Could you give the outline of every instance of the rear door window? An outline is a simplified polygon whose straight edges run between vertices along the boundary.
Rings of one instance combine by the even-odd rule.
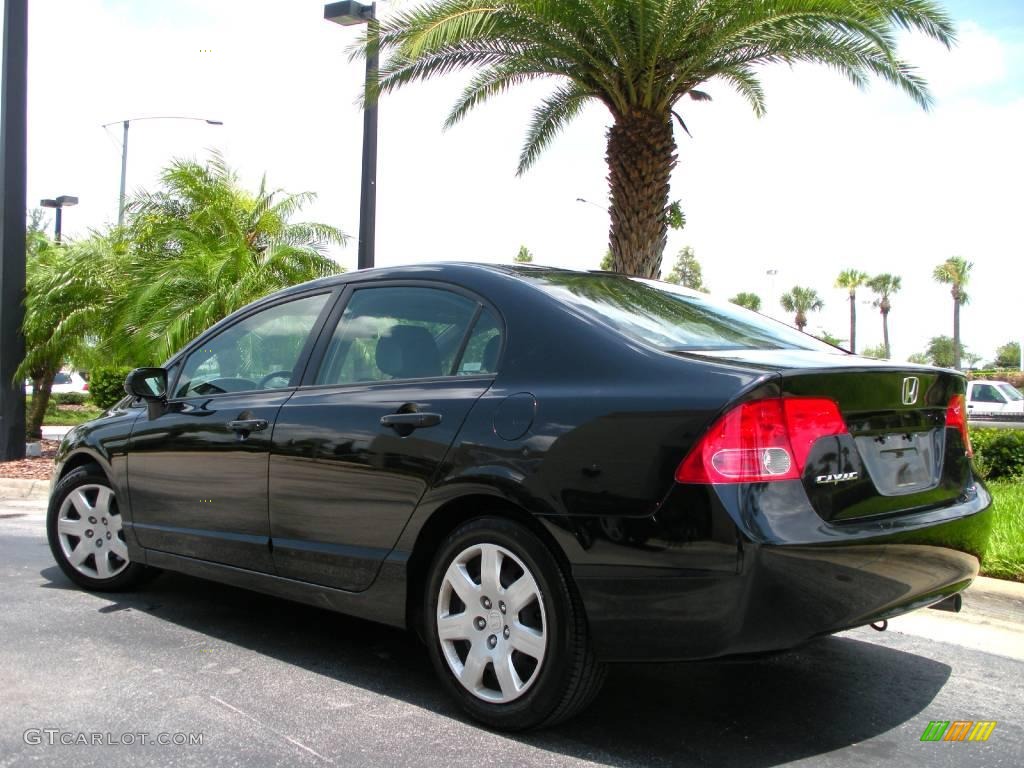
[[[496,373],[502,345],[502,335],[498,321],[493,312],[484,308],[474,326],[457,370],[457,375],[475,375]]]
[[[314,383],[318,385],[335,385],[448,376],[455,372],[455,363],[479,304],[463,295],[441,289],[410,286],[361,288],[353,293],[335,329]]]

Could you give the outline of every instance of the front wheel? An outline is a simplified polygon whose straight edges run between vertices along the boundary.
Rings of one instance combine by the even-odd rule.
[[[435,558],[425,599],[426,636],[432,661],[444,684],[471,716],[491,726],[511,731],[552,725],[573,715],[589,703],[604,680],[604,667],[594,658],[582,605],[571,582],[543,542],[527,528],[505,518],[482,517],[462,525],[448,537]]]
[[[144,566],[130,561],[115,492],[106,477],[97,467],[87,466],[72,471],[58,483],[51,497],[47,517],[47,532],[50,548],[59,567],[73,582],[87,589],[98,591],[120,591],[134,587],[149,570]]]

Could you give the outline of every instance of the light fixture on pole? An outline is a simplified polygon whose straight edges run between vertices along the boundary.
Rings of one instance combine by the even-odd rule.
[[[376,3],[365,4],[354,0],[345,0],[324,5],[324,19],[345,26],[367,24],[366,49],[366,70],[364,90],[364,118],[358,254],[358,269],[372,268],[375,262],[376,181],[378,132],[378,111],[376,94],[371,94],[371,89],[375,88],[379,75],[379,25],[376,14]]]
[[[62,240],[62,208],[77,205],[79,201],[77,197],[68,195],[63,195],[53,199],[44,199],[39,202],[41,206],[55,209],[55,242],[59,244]]]
[[[150,117],[132,118],[103,124],[102,128],[107,128],[120,122],[123,127],[120,185],[118,219],[118,226],[123,226],[126,195],[126,182],[128,151],[128,144],[129,126],[131,122],[138,122],[144,120],[187,120],[204,122],[209,125],[222,126],[223,122],[219,120],[185,116],[154,116]]]

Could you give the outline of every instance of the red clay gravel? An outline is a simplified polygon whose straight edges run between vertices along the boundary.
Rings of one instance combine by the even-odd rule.
[[[46,440],[41,440],[42,448],[42,457],[36,458],[28,458],[16,461],[0,462],[0,478],[29,479],[45,480],[50,478],[54,467],[54,457],[60,441]]]

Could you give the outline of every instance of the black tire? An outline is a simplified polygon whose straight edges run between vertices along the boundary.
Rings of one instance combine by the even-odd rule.
[[[123,543],[123,533],[119,533],[120,529],[116,495],[105,474],[96,465],[88,465],[73,470],[58,483],[50,498],[47,517],[47,536],[52,554],[58,565],[67,577],[76,584],[91,591],[111,592],[130,590],[154,572],[142,564],[129,562],[126,554],[122,557],[112,550],[114,545],[118,551],[124,551],[124,547],[110,543],[116,535]],[[63,544],[58,528],[61,511],[65,501],[73,492],[83,488],[86,496],[96,497],[98,487],[110,490],[111,498],[108,515],[96,514],[96,523],[88,525],[89,537],[68,536]],[[90,546],[95,540],[101,542],[94,553],[85,559],[82,569],[94,571],[95,576],[84,573],[72,563],[64,547],[86,543]],[[101,552],[111,576],[103,578],[97,558]]]
[[[489,726],[508,731],[519,731],[550,726],[570,718],[587,706],[598,692],[604,680],[606,668],[594,656],[583,606],[573,584],[546,545],[526,527],[502,517],[481,517],[465,523],[452,532],[442,544],[431,566],[424,604],[424,636],[433,665],[443,684],[470,716]],[[524,620],[528,609],[536,617],[543,613],[544,656],[539,663],[526,656],[528,684],[513,700],[498,702],[485,700],[462,684],[446,657],[438,629],[438,604],[449,567],[453,562],[478,545],[492,545],[511,553],[519,562],[506,556],[502,562],[510,561],[515,574],[522,570],[532,576],[539,591],[539,598],[515,618]],[[472,641],[455,640],[446,645],[449,653],[458,653],[460,661],[465,664],[474,642],[488,644],[492,625],[488,624]],[[473,612],[480,611],[510,626],[513,619],[473,606]],[[492,663],[485,672],[499,686]],[[503,630],[494,625],[494,637],[499,638]],[[508,651],[510,659],[523,659],[512,651]],[[454,590],[446,588],[449,602]],[[445,616],[450,615],[450,606],[444,606]],[[460,611],[452,619],[468,615]],[[481,594],[486,591],[480,577]],[[466,605],[456,598],[456,605]]]

